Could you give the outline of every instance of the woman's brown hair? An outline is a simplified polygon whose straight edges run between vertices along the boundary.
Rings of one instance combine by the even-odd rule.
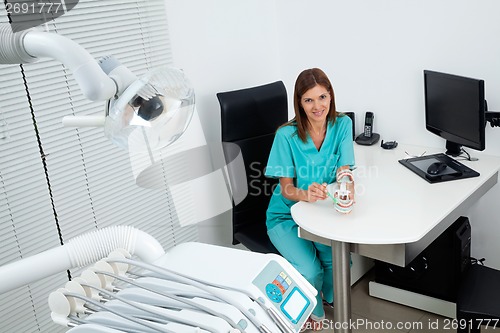
[[[297,134],[303,142],[306,142],[307,136],[307,129],[309,122],[306,114],[300,103],[302,97],[308,90],[314,88],[317,84],[327,89],[330,95],[330,108],[326,120],[329,122],[334,123],[337,116],[333,87],[327,75],[319,68],[313,68],[311,69],[307,69],[301,72],[297,78],[295,83],[294,94],[294,103],[295,117],[284,125],[289,125],[293,124],[297,126]]]

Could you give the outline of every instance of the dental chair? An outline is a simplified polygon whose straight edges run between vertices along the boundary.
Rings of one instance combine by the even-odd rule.
[[[248,191],[241,202],[233,199],[232,223],[233,245],[241,243],[251,251],[263,253],[279,253],[268,238],[265,222],[268,204],[277,181],[264,176],[264,172],[277,128],[288,120],[287,95],[283,82],[278,81],[269,84],[233,91],[217,93],[217,97],[220,103],[223,150],[233,191],[245,186]],[[242,175],[231,162],[236,154],[242,155],[246,175]]]

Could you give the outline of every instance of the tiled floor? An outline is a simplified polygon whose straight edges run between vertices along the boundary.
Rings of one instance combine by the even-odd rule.
[[[368,291],[368,282],[374,279],[373,273],[371,271],[353,286],[351,293],[352,301],[352,323],[351,321],[352,332],[361,333],[372,332],[417,333],[452,333],[456,332],[456,327],[452,327],[456,322],[449,318],[444,317],[413,308],[369,296]],[[326,333],[335,332],[333,321],[333,309],[326,309],[326,328],[321,332]],[[481,333],[486,333],[491,332],[495,333],[500,332],[499,328],[496,329],[483,327]]]

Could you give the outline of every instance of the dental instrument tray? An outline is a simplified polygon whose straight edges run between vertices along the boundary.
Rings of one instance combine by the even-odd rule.
[[[435,183],[461,179],[476,177],[480,175],[479,173],[456,160],[442,153],[428,155],[412,158],[399,160],[399,163],[403,165],[419,176],[423,179],[430,183]],[[433,163],[443,163],[447,166],[442,171],[436,174],[429,174],[428,169]]]
[[[190,332],[194,333],[217,332],[223,333],[252,332],[299,332],[316,304],[316,291],[286,260],[276,254],[264,254],[199,243],[184,243],[173,248],[151,264],[129,259],[129,255],[122,250],[112,252],[108,257],[102,260],[50,295],[49,300],[53,321],[64,324],[75,321],[81,324],[67,331],[73,333],[101,332],[105,333],[128,332]],[[85,317],[86,310],[91,313]]]
[[[316,289],[287,261],[277,254],[264,254],[220,246],[191,242],[180,244],[165,252],[161,244],[152,236],[134,227],[116,225],[92,231],[70,239],[62,245],[0,267],[0,294],[68,269],[81,267],[80,276],[75,276],[62,287],[48,293],[48,302],[53,322],[65,326],[72,333],[147,333],[151,332],[184,333],[293,333],[299,332],[316,305]]]

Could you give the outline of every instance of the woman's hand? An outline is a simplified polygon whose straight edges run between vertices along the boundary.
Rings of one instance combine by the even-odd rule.
[[[307,200],[305,201],[311,202],[315,202],[319,200],[325,200],[327,196],[327,192],[326,183],[322,184],[317,183],[313,183],[308,187],[307,194]]]
[[[319,200],[324,200],[327,196],[326,183],[322,184],[317,183],[313,183],[309,186],[307,190],[298,189],[294,186],[292,178],[280,178],[280,183],[281,187],[282,195],[286,198],[293,201],[300,201],[315,202]]]

